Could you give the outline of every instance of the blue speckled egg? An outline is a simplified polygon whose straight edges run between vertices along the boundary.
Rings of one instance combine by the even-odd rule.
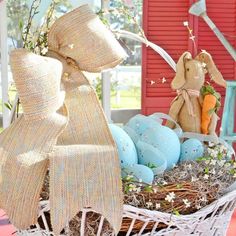
[[[180,142],[178,137],[176,133],[171,129],[165,126],[160,125],[152,128],[147,129],[142,135],[140,140],[149,144],[163,153],[166,159],[167,163],[167,169],[169,169],[176,165],[179,159],[181,146],[180,148]]]
[[[148,184],[152,184],[152,183],[154,179],[154,174],[152,170],[148,167],[144,165],[137,164],[133,164],[133,165],[122,168],[122,178],[126,177],[128,175],[132,175],[133,177],[136,181],[140,181]]]
[[[135,143],[136,143],[142,134],[148,129],[152,127],[159,127],[160,125],[158,122],[151,118],[146,116],[142,115],[139,114],[131,118],[125,126],[124,129],[132,139]]]
[[[139,164],[142,164],[147,166],[151,168],[155,176],[163,173],[166,170],[167,166],[167,161],[165,156],[161,151],[156,148],[155,148],[149,144],[140,141],[136,144],[138,155],[138,160]]]
[[[118,150],[119,157],[120,161],[121,167],[123,167],[127,165],[137,164],[138,162],[137,154],[135,146],[133,142],[126,132],[121,128],[113,124],[109,124],[109,127],[113,137],[116,143]]]
[[[181,152],[180,159],[181,163],[183,161],[196,160],[198,158],[203,156],[204,152],[204,147],[202,143],[197,139],[192,138],[187,140],[181,145]]]

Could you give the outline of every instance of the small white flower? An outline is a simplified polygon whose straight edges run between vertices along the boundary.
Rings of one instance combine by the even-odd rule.
[[[152,80],[150,81],[151,85],[152,85],[156,83],[156,82]]]
[[[146,203],[147,208],[149,208],[153,206],[153,203],[150,201]]]
[[[136,189],[136,185],[134,184],[129,184],[129,190],[130,192],[134,191],[135,193]]]
[[[136,190],[137,193],[140,193],[141,191],[141,187],[137,187]]]
[[[209,142],[208,145],[210,147],[214,147],[215,145],[215,143],[213,142]],[[206,63],[202,63],[203,67],[207,66],[206,65]]]
[[[183,24],[184,26],[188,26],[189,25],[188,21],[184,21]]]
[[[71,49],[75,48],[74,47],[74,44],[70,44],[67,46]]]
[[[46,48],[42,48],[44,49],[40,52],[44,55],[48,52],[48,49]]]
[[[191,205],[191,201],[190,203],[188,199],[183,199],[183,201],[185,205],[186,208],[189,208]]]
[[[156,203],[156,207],[154,208],[159,209],[161,208],[161,204],[160,203]]]
[[[211,160],[210,164],[212,165],[216,165],[217,161],[213,159],[214,160]]]
[[[153,192],[156,193],[157,193],[157,188],[153,188]]]
[[[164,179],[162,182],[162,185],[167,185],[168,184]]]
[[[205,162],[208,166],[210,164],[210,160],[205,160]]]
[[[201,209],[201,205],[199,204],[197,204],[196,207],[198,210]]]
[[[141,177],[138,181],[139,181],[140,184],[142,181]]]
[[[223,167],[226,162],[226,160],[221,160],[219,161],[218,162],[219,166],[222,167]]]
[[[198,179],[199,178],[193,177],[191,178],[191,182],[196,182]]]
[[[163,76],[162,81],[163,84],[167,81],[165,77],[164,78]]]
[[[202,177],[207,180],[209,179],[209,175],[206,174]]]
[[[217,174],[216,173],[215,169],[213,169],[209,172],[213,175]]]
[[[187,167],[190,169],[192,169],[192,164],[188,164]]]
[[[168,194],[165,199],[167,201],[173,203],[175,198],[175,194],[176,193],[172,192]]]
[[[190,38],[190,39],[194,41],[195,40],[195,36],[194,35],[188,38]]]

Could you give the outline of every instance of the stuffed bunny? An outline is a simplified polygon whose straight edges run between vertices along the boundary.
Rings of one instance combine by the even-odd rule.
[[[190,132],[201,133],[201,118],[202,110],[203,98],[200,91],[203,86],[205,82],[205,74],[208,73],[211,79],[221,86],[226,87],[226,83],[221,74],[216,67],[214,63],[210,54],[203,50],[201,53],[197,55],[194,60],[189,52],[184,52],[177,62],[176,75],[173,80],[171,84],[172,89],[177,90],[177,97],[173,101],[169,110],[169,114],[175,121],[179,123],[182,128],[184,132]],[[218,117],[214,111],[211,117],[210,124],[208,128],[208,133],[215,136],[215,131],[217,123]],[[173,122],[168,121],[167,124],[168,127],[173,128],[174,126]]]

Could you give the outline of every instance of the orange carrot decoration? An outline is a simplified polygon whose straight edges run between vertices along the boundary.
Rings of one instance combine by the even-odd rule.
[[[201,93],[202,94],[204,98],[203,99],[202,113],[201,122],[201,129],[203,134],[207,134],[209,133],[208,128],[211,121],[212,114],[218,110],[220,106],[220,94],[216,92],[212,86],[208,85],[207,85],[202,88]]]

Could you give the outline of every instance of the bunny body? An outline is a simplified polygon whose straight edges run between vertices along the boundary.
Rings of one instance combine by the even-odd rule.
[[[201,124],[202,108],[203,98],[200,93],[200,91],[205,82],[205,73],[208,72],[212,80],[213,80],[220,85],[227,86],[221,74],[217,69],[209,53],[205,52],[201,52],[194,60],[189,52],[185,52],[179,59],[177,65],[176,75],[173,80],[171,84],[172,88],[177,91],[177,97],[173,101],[170,108],[169,114],[175,121],[179,123],[183,130],[183,131],[188,132],[201,133]],[[215,131],[217,123],[218,117],[215,112],[211,118],[211,122],[208,128],[210,134],[215,135]],[[174,124],[171,122],[167,122],[167,126],[174,129]]]

